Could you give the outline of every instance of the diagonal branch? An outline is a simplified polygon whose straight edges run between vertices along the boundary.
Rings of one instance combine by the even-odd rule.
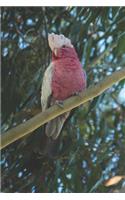
[[[60,106],[55,105],[51,107],[45,111],[38,114],[29,120],[24,123],[17,126],[18,127],[13,128],[2,134],[1,139],[1,144],[0,149],[2,149],[3,148],[26,135],[32,132],[36,129],[43,125],[49,121],[66,112],[90,100],[104,92],[105,90],[109,88],[114,84],[123,79],[125,79],[125,68],[122,69],[113,73],[112,75],[108,76],[97,84],[93,86],[91,86],[85,91],[80,93],[80,96],[75,96],[71,97],[64,101],[64,107],[62,108],[58,107]]]

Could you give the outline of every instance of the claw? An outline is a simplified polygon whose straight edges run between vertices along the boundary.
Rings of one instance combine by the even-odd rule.
[[[63,101],[59,100],[56,100],[55,104],[59,106],[60,108],[64,108],[64,106]]]
[[[73,95],[77,96],[81,98],[83,97],[81,95],[80,92],[75,92]]]

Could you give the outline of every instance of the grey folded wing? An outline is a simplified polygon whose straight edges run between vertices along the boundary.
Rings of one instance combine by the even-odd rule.
[[[44,74],[42,85],[41,92],[41,101],[42,111],[45,111],[48,107],[50,97],[52,94],[52,89],[51,85],[52,81],[53,65],[52,63],[51,63],[46,70]]]
[[[41,101],[42,111],[45,111],[49,106],[50,104],[51,106],[55,104],[55,102],[52,97],[52,86],[51,88],[52,78],[54,64],[53,66],[52,62],[46,70],[43,78],[43,80],[41,94]],[[45,129],[45,133],[47,136],[52,138],[53,139],[57,139],[57,138],[59,135],[61,131],[64,124],[64,123],[68,117],[70,112],[67,112],[52,120],[47,123]]]

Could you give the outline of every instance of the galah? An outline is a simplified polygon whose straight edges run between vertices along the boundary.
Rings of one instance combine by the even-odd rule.
[[[41,99],[42,111],[45,111],[47,108],[72,96],[79,93],[80,91],[84,91],[86,87],[86,76],[78,57],[74,47],[71,42],[70,39],[66,38],[65,36],[61,34],[59,35],[52,33],[48,35],[48,40],[49,46],[52,51],[52,60],[50,64],[46,70],[43,79],[41,95]],[[46,124],[45,130],[45,134],[50,138],[54,140],[57,139],[61,131],[64,124],[70,113],[71,112],[67,112],[63,114],[52,120]]]

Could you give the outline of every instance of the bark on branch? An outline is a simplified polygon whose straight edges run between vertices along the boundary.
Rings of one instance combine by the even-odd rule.
[[[51,107],[44,112],[42,112],[38,114],[29,120],[24,123],[17,126],[18,127],[13,128],[2,134],[1,138],[1,142],[0,149],[2,149],[3,148],[26,135],[32,132],[36,129],[43,125],[49,121],[66,112],[94,98],[102,93],[107,89],[109,88],[115,83],[123,79],[125,79],[125,68],[123,69],[113,73],[112,75],[108,76],[97,84],[86,89],[86,91],[80,93],[80,98],[79,96],[75,96],[71,97],[64,101],[64,108],[60,108],[59,106],[55,105]]]

